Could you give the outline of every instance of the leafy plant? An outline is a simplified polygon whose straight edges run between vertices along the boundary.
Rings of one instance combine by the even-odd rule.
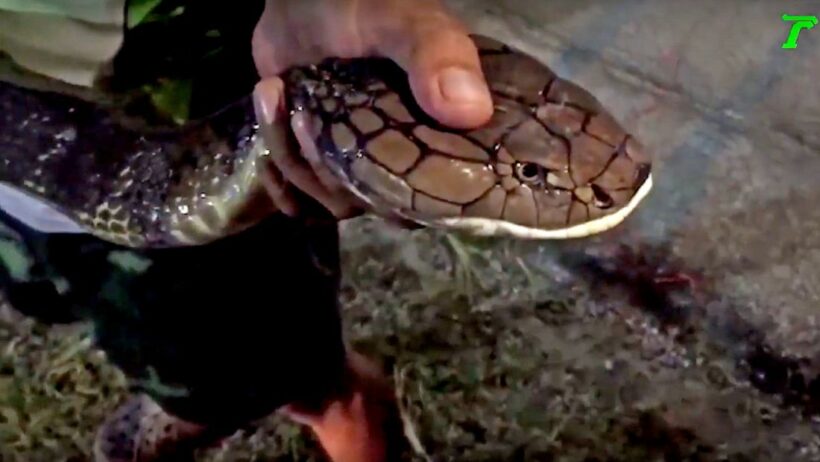
[[[165,20],[180,15],[184,12],[184,6],[179,6],[175,7],[167,13],[160,12],[159,5],[164,4],[164,0],[133,0],[128,4],[127,19],[127,27],[132,29],[141,25],[153,22]]]
[[[163,0],[132,0],[128,6],[127,17],[127,25],[129,28],[133,28],[144,22]]]
[[[189,79],[160,79],[157,83],[146,85],[143,89],[149,94],[154,105],[160,112],[168,116],[176,123],[181,124],[188,120],[190,113],[190,109],[192,90],[192,81]]]

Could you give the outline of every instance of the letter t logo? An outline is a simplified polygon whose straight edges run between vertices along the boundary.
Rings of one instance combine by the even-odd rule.
[[[786,22],[792,22],[790,32],[787,39],[781,46],[782,49],[793,49],[797,48],[799,35],[802,29],[810,29],[819,23],[816,16],[802,16],[782,14],[782,20]]]

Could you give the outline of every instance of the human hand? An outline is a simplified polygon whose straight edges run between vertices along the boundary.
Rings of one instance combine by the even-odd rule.
[[[488,121],[492,113],[492,102],[481,68],[477,50],[464,26],[446,11],[439,0],[269,0],[253,34],[253,56],[261,79],[255,90],[258,116],[268,135],[280,149],[272,149],[274,164],[265,177],[265,183],[271,197],[280,210],[289,215],[297,215],[300,207],[292,186],[312,197],[326,208],[339,220],[360,214],[364,205],[345,188],[321,162],[310,138],[307,118],[297,114],[288,125],[283,100],[284,83],[277,76],[290,67],[315,63],[330,57],[346,58],[378,56],[392,59],[408,72],[411,89],[421,108],[443,124],[456,128],[474,128]],[[301,155],[284,148],[287,129],[294,132],[302,150]]]

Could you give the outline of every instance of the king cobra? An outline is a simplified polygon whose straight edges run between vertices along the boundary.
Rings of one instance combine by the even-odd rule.
[[[283,74],[290,113],[304,112],[309,115],[311,135],[323,161],[347,188],[371,206],[374,212],[385,211],[424,226],[466,231],[477,235],[537,239],[570,239],[597,234],[619,225],[652,189],[651,162],[647,152],[587,90],[559,77],[535,58],[489,37],[473,35],[496,108],[489,122],[473,130],[454,130],[429,118],[414,102],[406,74],[392,61],[379,58],[329,59],[315,65],[293,68]],[[61,211],[90,233],[117,244],[139,248],[199,245],[253,225],[272,210],[259,173],[272,154],[261,136],[251,95],[204,119],[176,127],[143,127],[114,105],[94,102],[55,92],[28,90],[4,82],[0,87],[0,181]]]

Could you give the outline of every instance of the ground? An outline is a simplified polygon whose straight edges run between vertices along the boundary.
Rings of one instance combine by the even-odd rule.
[[[449,2],[475,29],[519,46],[592,91],[657,156],[656,186],[644,206],[620,228],[593,239],[550,243],[466,239],[434,230],[400,231],[370,217],[345,224],[343,235],[345,264],[344,317],[351,339],[394,374],[409,427],[419,439],[417,460],[509,460],[612,461],[681,460],[785,461],[820,460],[820,376],[817,329],[820,288],[820,138],[816,129],[820,116],[820,30],[803,31],[797,50],[780,49],[790,27],[779,18],[783,13],[820,15],[820,2],[796,2],[785,12],[778,2],[730,0],[715,2],[456,0]],[[11,318],[0,327],[0,461],[83,460],[95,425],[123,394],[123,381],[84,340],[82,326],[56,330]],[[312,460],[313,440],[274,418],[258,431],[245,433],[201,455],[203,461],[264,460]]]

